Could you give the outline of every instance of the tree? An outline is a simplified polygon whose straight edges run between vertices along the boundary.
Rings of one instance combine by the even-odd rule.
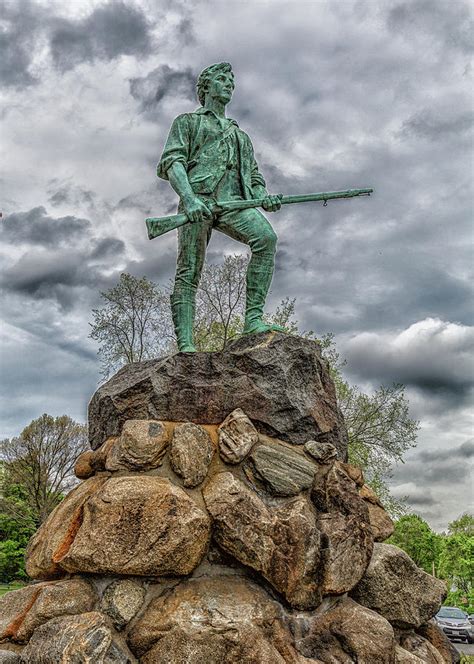
[[[222,350],[242,332],[245,307],[246,273],[248,262],[247,255],[227,255],[221,265],[208,264],[204,267],[196,298],[196,318],[194,328],[194,334],[195,344],[198,351],[215,351]]]
[[[466,535],[470,537],[474,537],[474,515],[467,513],[465,513],[457,519],[449,523],[448,528],[448,535]]]
[[[45,414],[30,423],[17,437],[0,441],[0,454],[4,462],[0,491],[0,511],[26,527],[39,526],[45,519],[75,482],[73,471],[74,464],[78,455],[87,448],[87,431],[85,426],[76,422],[66,415],[55,417]]]
[[[167,352],[172,346],[173,338],[169,300],[167,293],[145,277],[139,279],[127,273],[122,273],[118,284],[107,291],[100,294],[105,305],[92,311],[93,317],[92,330],[89,336],[100,344],[98,352],[102,365],[102,375],[105,380],[115,371],[125,364],[145,360]]]
[[[396,521],[393,535],[390,537],[387,543],[396,545],[402,549],[413,559],[416,564],[427,572],[436,575],[439,565],[439,560],[443,544],[443,537],[432,530],[427,522],[419,516],[415,514],[411,514],[403,516]]]
[[[470,595],[474,588],[474,516],[470,514],[464,514],[457,520],[450,523],[448,527],[448,535],[445,536],[439,563],[440,575],[450,583],[453,588],[466,596]]]

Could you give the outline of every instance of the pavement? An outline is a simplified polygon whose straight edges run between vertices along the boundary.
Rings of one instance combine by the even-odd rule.
[[[464,642],[456,641],[452,641],[453,644],[460,653],[467,655],[474,655],[474,644],[468,644]]]

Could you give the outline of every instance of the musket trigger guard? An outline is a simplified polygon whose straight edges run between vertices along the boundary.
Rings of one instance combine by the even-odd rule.
[[[324,200],[323,205],[323,207],[327,207],[327,200]]]

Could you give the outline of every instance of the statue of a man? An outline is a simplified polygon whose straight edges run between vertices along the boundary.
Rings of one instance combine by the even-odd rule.
[[[275,211],[281,207],[280,197],[268,195],[264,180],[258,169],[250,137],[240,129],[235,121],[226,117],[226,105],[230,102],[234,88],[234,77],[230,63],[220,63],[209,66],[201,72],[197,84],[197,95],[202,106],[194,112],[182,114],[174,120],[157,170],[158,176],[169,181],[180,198],[179,210],[186,213],[191,222],[179,228],[177,269],[171,301],[173,319],[179,350],[183,352],[194,352],[193,329],[196,291],[199,283],[207,245],[214,228],[237,240],[250,246],[252,256],[248,266],[246,281],[246,305],[244,335],[282,328],[265,324],[262,319],[265,300],[272,280],[277,237],[267,219],[255,208],[212,214],[205,201],[265,198],[263,206],[266,211]]]

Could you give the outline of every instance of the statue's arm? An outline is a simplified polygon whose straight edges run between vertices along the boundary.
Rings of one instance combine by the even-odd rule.
[[[188,180],[186,167],[189,160],[190,145],[191,141],[190,121],[188,116],[184,114],[175,119],[170,130],[157,170],[157,176],[169,181],[172,187],[180,198],[186,214],[191,222],[198,222],[212,215],[207,207],[195,194]]]

